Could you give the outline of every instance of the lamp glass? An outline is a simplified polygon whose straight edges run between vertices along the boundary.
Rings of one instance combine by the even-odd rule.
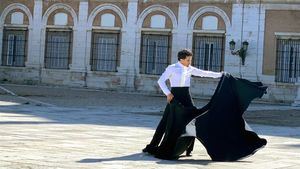
[[[232,40],[229,42],[230,48],[230,50],[234,50],[235,48],[235,42],[236,41]]]
[[[242,44],[243,46],[243,50],[247,51],[249,43],[246,41],[245,40]]]

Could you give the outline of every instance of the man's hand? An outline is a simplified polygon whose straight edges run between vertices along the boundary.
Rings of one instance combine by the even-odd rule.
[[[231,74],[229,73],[224,71],[220,72],[225,76],[227,76]]]
[[[174,97],[175,96],[171,93],[167,95],[167,102],[170,103],[171,101]]]

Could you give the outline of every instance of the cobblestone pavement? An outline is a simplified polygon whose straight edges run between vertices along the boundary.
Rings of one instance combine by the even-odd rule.
[[[265,148],[258,151],[255,155],[237,162],[212,162],[200,142],[196,142],[193,157],[183,157],[176,161],[161,160],[140,152],[142,148],[149,142],[156,126],[160,119],[160,113],[165,103],[165,98],[147,95],[86,90],[76,90],[65,88],[40,87],[5,85],[4,87],[18,94],[20,96],[11,96],[0,92],[0,168],[10,169],[19,168],[41,169],[46,168],[66,168],[75,169],[79,168],[122,169],[135,169],[144,168],[155,169],[159,168],[168,169],[185,169],[202,168],[227,169],[238,168],[251,169],[255,168],[268,169],[276,168],[291,169],[300,168],[300,125],[282,125],[266,125],[256,124],[255,117],[261,116],[260,120],[265,117],[258,112],[276,110],[282,113],[291,112],[297,119],[299,108],[284,105],[252,104],[248,114],[255,112],[250,125],[260,136],[268,139],[268,144]],[[195,104],[200,106],[207,101],[196,99]],[[294,118],[289,118],[292,124]],[[269,115],[266,119],[270,120]]]

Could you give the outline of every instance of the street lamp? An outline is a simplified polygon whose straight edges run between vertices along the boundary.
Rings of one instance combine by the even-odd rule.
[[[242,60],[242,65],[244,65],[246,56],[246,54],[248,47],[249,43],[247,41],[243,41],[240,49],[236,51],[234,51],[235,47],[235,43],[236,44],[234,40],[232,40],[229,42],[231,53],[232,55],[236,55],[240,56],[240,57]]]

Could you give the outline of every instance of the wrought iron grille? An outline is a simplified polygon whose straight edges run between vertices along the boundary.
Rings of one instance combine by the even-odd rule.
[[[159,35],[143,34],[142,37],[141,53],[140,62],[140,72],[144,74],[151,74],[155,75],[162,74],[170,62],[170,44],[169,46],[170,36],[168,35]]]
[[[25,65],[26,56],[27,36],[27,30],[8,30],[4,29],[3,41],[2,60],[2,65],[5,66],[24,67]]]
[[[275,82],[292,83],[297,82],[298,79],[300,74],[300,38],[299,40],[289,39],[277,39],[276,61],[275,78]]]
[[[194,55],[193,60],[193,65],[198,68],[200,69],[214,71],[218,72],[223,70],[224,41],[224,37],[214,36],[200,36],[196,35],[195,37],[194,35],[193,51]]]
[[[119,61],[119,55],[118,57],[119,51],[119,33],[95,33],[97,32],[93,33],[92,51],[91,64],[91,69],[94,71],[102,71],[113,72],[117,71],[117,65]]]
[[[47,31],[46,41],[45,60],[45,68],[54,69],[69,69],[69,65],[71,61],[72,38],[72,31]]]

